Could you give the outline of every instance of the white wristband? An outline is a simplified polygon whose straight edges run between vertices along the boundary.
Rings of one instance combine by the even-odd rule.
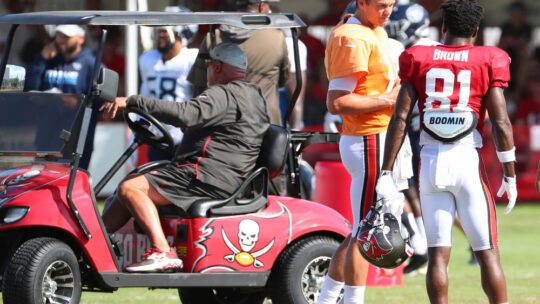
[[[514,146],[511,150],[505,151],[501,151],[503,152],[497,151],[496,153],[498,158],[501,163],[514,162],[516,161],[515,152],[515,148]]]
[[[380,175],[380,176],[391,175],[392,175],[392,171],[388,170],[381,170]]]

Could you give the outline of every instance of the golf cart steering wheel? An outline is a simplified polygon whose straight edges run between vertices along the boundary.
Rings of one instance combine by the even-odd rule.
[[[169,150],[172,154],[174,151],[174,140],[170,134],[159,121],[149,114],[137,108],[129,108],[124,111],[124,117],[130,129],[133,131],[136,141],[147,144],[155,148],[163,150]]]

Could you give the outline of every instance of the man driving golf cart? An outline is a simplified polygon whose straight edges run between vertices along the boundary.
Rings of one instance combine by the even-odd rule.
[[[113,233],[122,227],[132,216],[150,239],[151,247],[143,257],[142,261],[126,266],[126,272],[144,272],[177,271],[182,268],[182,261],[178,258],[175,248],[170,248],[161,226],[156,206],[173,205],[187,211],[192,203],[202,198],[221,199],[228,197],[242,182],[244,177],[254,169],[264,135],[269,126],[265,99],[257,86],[244,81],[247,65],[247,58],[241,48],[232,43],[224,43],[219,45],[210,52],[210,58],[207,62],[207,79],[210,87],[198,96],[184,103],[172,103],[136,95],[125,98],[118,98],[112,103],[106,103],[100,108],[113,118],[119,109],[136,108],[143,110],[163,122],[184,129],[185,133],[184,138],[171,163],[142,175],[130,175],[119,185],[112,202],[103,214],[103,221],[108,232]]]

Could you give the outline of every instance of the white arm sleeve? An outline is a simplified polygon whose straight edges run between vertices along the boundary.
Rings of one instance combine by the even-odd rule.
[[[355,76],[351,75],[352,76],[336,78],[331,80],[330,79],[328,91],[329,90],[336,90],[352,92],[355,88],[357,83],[357,79]]]

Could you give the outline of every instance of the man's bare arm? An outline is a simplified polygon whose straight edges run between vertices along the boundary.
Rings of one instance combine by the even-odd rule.
[[[382,167],[382,170],[392,171],[394,163],[405,137],[407,128],[410,121],[410,117],[417,99],[417,93],[414,87],[410,84],[404,84],[401,88],[398,95],[394,113],[390,121],[389,128],[388,127],[385,143],[385,150]]]
[[[347,91],[333,90],[328,91],[327,98],[327,107],[330,113],[335,114],[362,114],[369,113],[389,107],[393,106],[395,103],[396,96],[400,86],[397,84],[391,92],[379,95],[366,96],[353,93]]]
[[[485,97],[486,104],[489,116],[492,123],[494,136],[494,141],[498,152],[508,151],[514,149],[513,133],[512,126],[507,112],[505,99],[502,88],[496,87],[491,87],[488,91]],[[504,162],[503,167],[504,175],[508,177],[515,177],[514,162]]]

